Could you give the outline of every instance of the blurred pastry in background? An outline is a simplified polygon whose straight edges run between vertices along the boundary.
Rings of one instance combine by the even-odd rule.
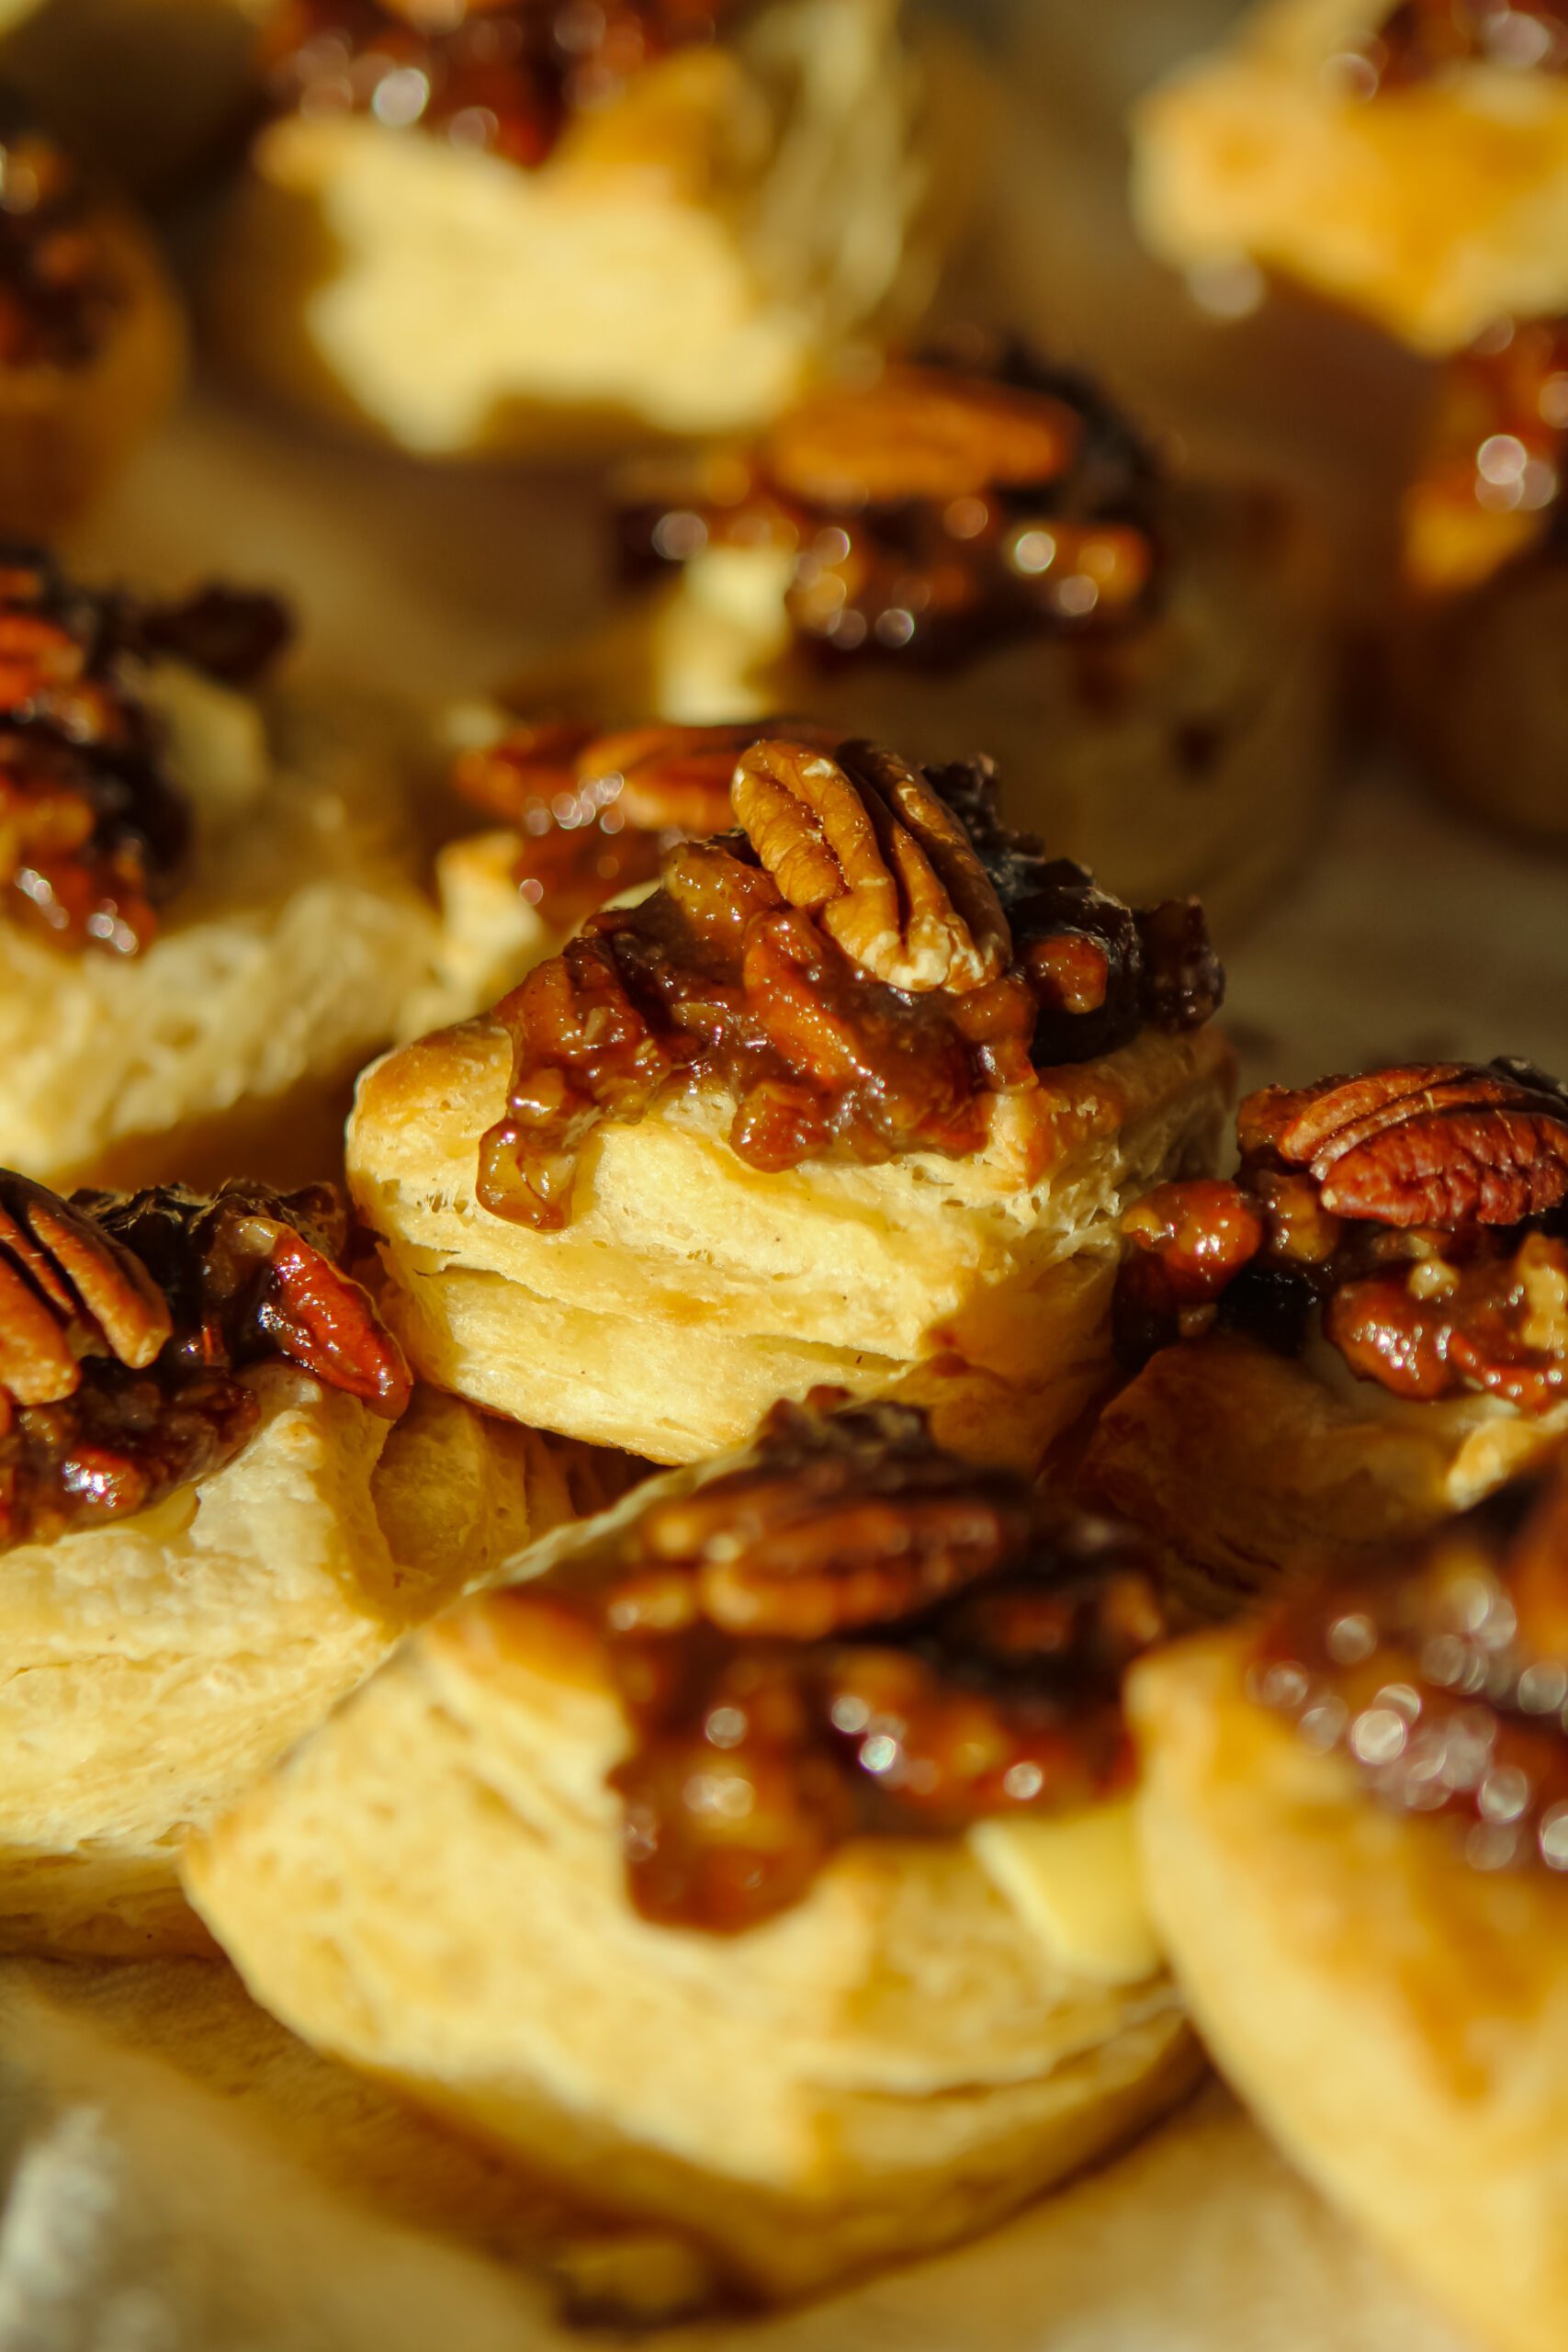
[[[1472,0],[1269,0],[1249,11],[1227,49],[1186,69],[1141,102],[1134,118],[1134,204],[1142,233],[1156,251],[1188,271],[1212,272],[1247,260],[1366,315],[1393,336],[1432,356],[1460,350],[1504,318],[1554,317],[1568,310],[1568,12],[1555,0],[1505,6]]]
[[[866,743],[825,753],[811,737],[763,741],[740,755],[730,789],[735,831],[668,849],[652,895],[601,911],[488,1017],[435,1034],[380,1062],[361,1079],[347,1148],[356,1206],[381,1243],[399,1335],[425,1375],[492,1410],[664,1461],[692,1460],[745,1437],[769,1402],[825,1382],[929,1405],[940,1441],[1031,1466],[1110,1371],[1110,1301],[1123,1205],[1160,1178],[1212,1167],[1233,1080],[1230,1049],[1208,1023],[1224,986],[1195,901],[1135,912],[1002,821],[986,763],[920,771]]]
[[[648,712],[685,724],[790,710],[835,731],[906,741],[931,762],[987,751],[1007,775],[1011,813],[1135,900],[1197,890],[1218,925],[1241,920],[1292,872],[1315,826],[1326,758],[1328,669],[1306,542],[1281,506],[1263,494],[1197,485],[1171,470],[1089,380],[989,336],[962,335],[935,356],[818,389],[748,447],[716,447],[697,462],[654,465],[626,481],[619,526],[625,565],[637,592],[603,637],[516,690],[580,703],[613,721]]]
[[[1404,503],[1407,603],[1394,663],[1401,721],[1432,775],[1454,801],[1488,821],[1568,842],[1568,320],[1503,322],[1445,368],[1432,444]]]
[[[207,1197],[175,1186],[129,1196],[83,1192],[71,1201],[0,1170],[0,1948],[120,1953],[209,1948],[176,1884],[177,1849],[184,1832],[238,1794],[420,1621],[572,1508],[542,1442],[411,1385],[400,1352],[342,1262],[348,1222],[341,1197],[326,1185],[284,1196],[241,1180]]]
[[[750,1450],[646,1487],[615,1511],[525,1556],[517,1583],[424,1634],[188,1855],[192,1898],[259,2000],[308,2041],[375,2073],[614,2211],[653,2217],[695,2237],[732,2285],[785,2298],[976,2232],[1151,2122],[1193,2082],[1201,2064],[1146,1926],[1134,1861],[1120,1670],[1163,1626],[1153,1587],[1104,1524],[1054,1511],[1020,1479],[978,1471],[935,1448],[918,1411],[778,1407]]]
[[[354,711],[265,689],[264,677],[290,631],[276,600],[211,586],[175,603],[81,588],[38,553],[10,548],[0,560],[0,1159],[34,1176],[114,1167],[143,1176],[191,1172],[196,1138],[236,1173],[235,1151],[265,1145],[265,1173],[283,1160],[314,1173],[334,1165],[347,1080],[396,1031],[404,1000],[429,978],[438,923],[403,802],[397,750],[358,728]]]
[[[1561,1452],[1406,1552],[1372,1564],[1358,1558],[1284,1601],[1263,1625],[1209,1634],[1134,1665],[1128,1699],[1144,1763],[1142,1846],[1153,1916],[1214,2059],[1304,2174],[1385,2247],[1477,2343],[1502,2352],[1557,2352],[1568,2279],[1568,2188],[1562,2154],[1568,2120],[1568,2013],[1562,1984],[1568,1871],[1568,1476]]]
[[[1130,1209],[1115,1310],[1122,1360],[1145,1367],[1104,1411],[1080,1468],[1083,1489],[1160,1541],[1177,1588],[1246,1595],[1311,1570],[1351,1567],[1484,1494],[1568,1435],[1568,1088],[1525,1064],[1388,1067],[1298,1090],[1267,1087],[1240,1106],[1241,1166],[1235,1180],[1164,1186]]]
[[[516,0],[424,9],[403,0],[285,0],[266,24],[264,65],[275,111],[252,147],[245,181],[210,276],[210,319],[227,357],[278,396],[434,458],[539,451],[757,427],[787,402],[846,340],[923,301],[933,265],[920,223],[924,175],[919,97],[892,0]]]
[[[107,195],[9,95],[0,94],[0,535],[50,536],[91,505],[175,397],[185,366],[185,328],[172,286],[149,234],[125,204]]]

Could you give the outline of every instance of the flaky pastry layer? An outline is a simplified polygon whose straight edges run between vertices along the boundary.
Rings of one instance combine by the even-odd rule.
[[[730,2277],[772,2297],[799,2294],[876,2261],[929,2248],[983,2226],[1149,2121],[1193,2079],[1197,2056],[1164,1976],[1113,1986],[1063,1968],[960,1839],[866,1840],[841,1849],[800,1903],[765,1925],[726,1938],[648,1924],[628,1905],[618,1799],[604,1779],[626,1747],[628,1730],[592,1639],[528,1601],[525,1589],[456,1612],[417,1638],[186,1858],[191,1897],[260,2000],[310,2041],[387,2077],[601,2207],[659,2217],[705,2244]]]
[[[1433,79],[1366,96],[1348,77],[1336,80],[1335,61],[1377,29],[1381,13],[1366,0],[1269,0],[1254,9],[1231,48],[1186,70],[1144,101],[1135,117],[1134,210],[1146,243],[1181,266],[1224,264],[1244,254],[1369,316],[1417,350],[1440,354],[1467,345],[1501,316],[1551,317],[1568,307],[1568,83],[1559,74],[1464,63]]]
[[[1242,1639],[1216,1634],[1138,1663],[1129,1698],[1144,1758],[1143,1844],[1150,1900],[1178,1974],[1213,2055],[1295,2163],[1485,2345],[1503,2352],[1556,2352],[1568,2273],[1568,1986],[1563,1969],[1568,1887],[1546,1871],[1487,1873],[1464,1861],[1447,1821],[1404,1817],[1371,1802],[1344,1758],[1313,1753],[1291,1726],[1247,1698]]]
[[[992,1143],[969,1159],[918,1155],[877,1167],[818,1160],[776,1175],[748,1169],[725,1140],[732,1106],[716,1094],[665,1098],[637,1125],[603,1124],[586,1143],[567,1227],[548,1234],[492,1216],[474,1196],[479,1137],[502,1113],[512,1057],[504,1031],[480,1021],[434,1035],[380,1061],[361,1080],[348,1139],[349,1179],[360,1214],[379,1237],[395,1288],[387,1309],[427,1376],[517,1419],[669,1461],[689,1460],[747,1435],[766,1403],[824,1381],[931,1404],[939,1442],[972,1445],[987,1457],[1032,1462],[1108,1370],[1107,1318],[1122,1204],[1166,1173],[1210,1163],[1229,1102],[1230,1050],[1213,1031],[1141,1037],[1114,1056],[1050,1074],[1038,1094],[999,1099]]]
[[[118,1523],[13,1548],[0,1561],[0,1948],[125,1953],[209,1948],[177,1891],[176,1858],[184,1835],[225,1804],[379,1662],[402,1634],[484,1575],[520,1544],[573,1512],[560,1470],[533,1433],[501,1427],[428,1390],[392,1428],[358,1402],[288,1369],[268,1367],[252,1376],[264,1409],[258,1432],[229,1464],[150,1510]]]

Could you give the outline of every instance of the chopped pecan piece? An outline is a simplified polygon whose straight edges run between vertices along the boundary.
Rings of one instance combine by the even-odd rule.
[[[407,1402],[411,1382],[400,1354],[363,1292],[335,1263],[346,1241],[347,1216],[329,1187],[281,1198],[263,1186],[231,1182],[210,1198],[164,1187],[126,1198],[85,1192],[67,1203],[22,1177],[0,1170],[0,1545],[43,1538],[138,1510],[231,1458],[256,1426],[256,1400],[235,1375],[248,1363],[280,1356],[394,1418]]]
[[[933,1446],[922,1414],[893,1404],[833,1410],[827,1402],[775,1407],[742,1464],[650,1507],[596,1556],[517,1593],[521,1609],[564,1608],[597,1630],[633,1725],[633,1750],[610,1776],[625,1804],[625,1849],[632,1898],[646,1917],[722,1932],[740,1931],[801,1898],[836,1847],[858,1832],[959,1831],[978,1816],[1083,1804],[1123,1781],[1130,1763],[1118,1692],[1125,1664],[1164,1632],[1163,1612],[1129,1539],[1105,1522],[1060,1513],[1015,1477],[975,1469]]]

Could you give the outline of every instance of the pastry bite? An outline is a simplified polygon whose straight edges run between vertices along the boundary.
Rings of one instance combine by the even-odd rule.
[[[1561,1973],[1568,1918],[1568,1760],[1562,1711],[1568,1682],[1568,1476],[1562,1450],[1409,1548],[1374,1563],[1352,1562],[1282,1601],[1262,1624],[1208,1634],[1134,1667],[1128,1701],[1143,1762],[1141,1842],[1152,1912],[1213,2057],[1307,2177],[1385,2247],[1476,2342],[1493,2352],[1556,2352],[1568,2274],[1568,2188],[1562,2154],[1568,2115],[1568,2024]]]
[[[6,1170],[0,1173],[0,1947],[118,1954],[209,1949],[176,1885],[178,1845],[378,1663],[401,1635],[545,1526],[573,1514],[565,1469],[551,1465],[538,1439],[412,1385],[404,1360],[365,1291],[343,1271],[347,1214],[330,1186],[283,1195],[240,1179],[206,1196],[172,1185],[125,1196],[84,1190],[68,1200]]]
[[[1109,1311],[1122,1205],[1160,1176],[1210,1166],[1231,1084],[1229,1047],[1206,1023],[1223,986],[1195,901],[1134,912],[1000,820],[986,762],[918,772],[877,747],[767,739],[740,755],[730,787],[737,831],[665,851],[656,891],[599,913],[490,1014],[407,1046],[362,1076],[347,1138],[349,1177],[361,1218],[379,1238],[399,1335],[425,1376],[495,1411],[664,1462],[694,1460],[743,1438],[770,1401],[831,1381],[858,1396],[897,1395],[931,1408],[939,1440],[986,1457],[1032,1464],[1110,1370]]]
[[[97,187],[62,146],[8,97],[0,102],[0,534],[51,535],[92,504],[173,399],[184,370],[186,333],[172,286],[149,233],[127,207]]]
[[[1568,839],[1568,784],[1562,753],[1568,738],[1568,680],[1559,653],[1568,624],[1568,317],[1516,323],[1504,321],[1445,368],[1429,447],[1404,499],[1404,533],[1407,600],[1393,671],[1400,718],[1430,775],[1457,804],[1491,822],[1562,842]]]
[[[502,454],[754,427],[780,408],[846,339],[923,288],[917,95],[893,0],[618,0],[588,12],[556,0],[461,0],[439,12],[398,0],[283,0],[264,30],[264,65],[274,114],[256,137],[209,287],[213,330],[229,358],[276,394],[432,458]]]
[[[188,1167],[186,1144],[197,1129],[208,1156],[222,1159],[227,1132],[270,1120],[281,1148],[299,1125],[329,1118],[334,1135],[351,1073],[395,1033],[404,1000],[428,978],[437,933],[391,752],[360,743],[333,708],[265,691],[264,678],[289,628],[274,600],[210,586],[180,602],[162,602],[78,587],[41,554],[0,550],[0,1141],[4,1160],[37,1177],[98,1169],[134,1148],[148,1175]]]
[[[1529,1065],[1502,1059],[1486,1066],[1409,1064],[1253,1094],[1239,1111],[1240,1167],[1235,1180],[1161,1186],[1128,1212],[1115,1311],[1122,1360],[1145,1366],[1102,1414],[1080,1465],[1083,1488],[1163,1544],[1176,1584],[1210,1610],[1216,1592],[1245,1597],[1306,1572],[1351,1567],[1483,1495],[1568,1436],[1568,1091]]]
[[[814,389],[752,443],[644,468],[623,481],[616,532],[629,590],[621,618],[602,638],[529,684],[536,704],[569,695],[611,719],[643,711],[683,724],[798,711],[837,733],[912,742],[928,760],[956,760],[979,746],[999,762],[1020,818],[1135,900],[1198,890],[1216,921],[1239,918],[1290,872],[1313,831],[1325,758],[1327,673],[1308,543],[1281,505],[1259,492],[1192,482],[1166,462],[1089,379],[989,337],[964,335],[935,355]]]
[[[1143,101],[1134,117],[1134,206],[1143,235],[1157,254],[1193,272],[1247,260],[1363,315],[1414,349],[1442,356],[1464,347],[1501,318],[1549,318],[1568,309],[1568,17],[1559,0],[1495,7],[1478,0],[1268,0],[1249,12],[1226,49],[1185,69]]]
[[[514,1583],[430,1627],[188,1856],[191,1897],[261,2002],[306,2039],[400,2086],[607,2209],[660,2219],[692,2235],[743,2289],[781,2298],[978,2230],[1148,2123],[1193,2081],[1199,2062],[1144,1919],[1134,1863],[1120,1672],[1163,1625],[1154,1588],[1106,1523],[1065,1514],[1012,1475],[980,1472],[935,1448],[919,1412],[886,1404],[830,1411],[828,1399],[773,1410],[750,1450],[657,1481],[604,1517],[524,1556]]]

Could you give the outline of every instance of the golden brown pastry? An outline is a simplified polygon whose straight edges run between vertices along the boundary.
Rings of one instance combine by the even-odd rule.
[[[1249,258],[1369,317],[1404,342],[1438,356],[1462,348],[1501,318],[1553,316],[1568,306],[1568,22],[1559,0],[1499,8],[1467,0],[1267,0],[1250,11],[1227,49],[1184,70],[1144,102],[1135,119],[1134,206],[1145,239],[1160,254],[1190,270]]]
[[[489,1016],[420,1040],[363,1077],[347,1140],[351,1186],[391,1278],[388,1312],[425,1376],[496,1411],[665,1461],[692,1460],[743,1438],[770,1400],[831,1381],[858,1395],[896,1394],[931,1407],[939,1438],[985,1456],[1031,1464],[1105,1377],[1120,1212],[1151,1180],[1210,1164],[1231,1080],[1228,1047],[1205,1023],[1222,986],[1195,901],[1134,913],[1000,822],[985,763],[917,773],[886,751],[775,739],[742,753],[731,786],[739,831],[666,852],[660,888],[634,906],[606,909]]]
[[[627,476],[617,526],[626,570],[637,589],[610,629],[516,691],[525,707],[571,704],[616,722],[643,712],[688,724],[799,712],[837,733],[907,741],[933,762],[985,750],[1006,774],[1015,813],[1134,901],[1197,890],[1216,922],[1240,919],[1293,866],[1313,830],[1325,770],[1327,681],[1312,564],[1303,535],[1273,501],[1179,479],[1090,381],[996,338],[957,337],[937,356],[815,390],[754,443]]]
[[[434,458],[747,428],[768,418],[835,349],[926,275],[914,231],[923,175],[915,153],[917,101],[892,0],[618,0],[589,12],[527,0],[423,10],[401,0],[283,0],[265,35],[275,117],[260,132],[210,285],[210,315],[227,356],[277,394]]]
[[[1236,1179],[1159,1187],[1124,1219],[1130,1250],[1117,1290],[1118,1340],[1125,1359],[1145,1366],[1102,1414],[1081,1465],[1086,1488],[1161,1540],[1201,1607],[1213,1590],[1265,1591],[1282,1576],[1377,1558],[1395,1541],[1483,1496],[1568,1432],[1568,1091],[1526,1064],[1394,1066],[1298,1090],[1269,1087],[1242,1103]]]
[[[1419,1551],[1348,1568],[1290,1600],[1261,1627],[1208,1634],[1135,1667],[1128,1698],[1144,1765],[1141,1841],[1154,1916],[1208,2047],[1289,2154],[1489,2352],[1557,2352],[1568,2281],[1568,2009],[1562,1973],[1568,1932],[1568,1758],[1561,1713],[1568,1690],[1568,1480],[1562,1453],[1424,1539]]]
[[[242,1181],[205,1197],[175,1186],[128,1196],[81,1192],[70,1203],[17,1175],[0,1173],[0,1948],[118,1953],[207,1948],[175,1883],[178,1845],[377,1664],[407,1629],[477,1581],[533,1534],[574,1512],[566,1477],[530,1432],[502,1427],[411,1384],[401,1354],[341,1261],[347,1218],[330,1186],[283,1196]]]
[[[0,534],[51,535],[92,503],[173,399],[185,368],[185,331],[172,286],[149,234],[127,207],[100,192],[59,144],[7,98],[0,102]]]
[[[980,1473],[933,1448],[919,1413],[886,1405],[837,1411],[780,1406],[750,1451],[655,1483],[580,1533],[525,1555],[514,1587],[451,1614],[415,1641],[189,1855],[191,1896],[261,2001],[306,2039],[389,2080],[604,2206],[674,2224],[752,2291],[784,2297],[977,2230],[1149,2122],[1194,2078],[1197,2058],[1147,1933],[1133,1871],[1119,1671],[1161,1625],[1152,1587],[1100,1522],[1063,1518],[1011,1476]]]
[[[194,1146],[230,1173],[254,1147],[266,1161],[320,1128],[322,1148],[307,1170],[333,1166],[348,1079],[395,1032],[407,998],[430,981],[439,929],[408,816],[397,751],[376,743],[328,704],[265,691],[265,674],[288,628],[274,601],[212,587],[174,605],[82,589],[30,550],[0,560],[0,1157],[34,1176],[132,1165],[138,1179],[188,1169]]]

